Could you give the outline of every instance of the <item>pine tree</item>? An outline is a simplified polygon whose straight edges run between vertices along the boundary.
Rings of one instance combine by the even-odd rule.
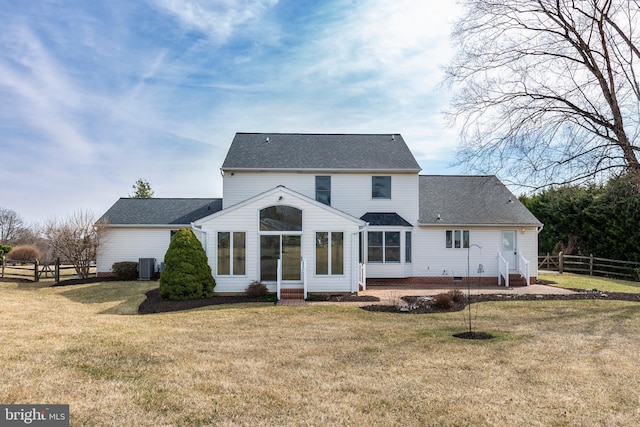
[[[190,228],[181,228],[172,239],[164,259],[165,267],[160,278],[160,296],[165,299],[176,300],[187,300],[211,297],[214,293],[215,281],[212,275],[206,254],[200,242]]]
[[[139,178],[134,185],[132,185],[134,192],[130,197],[135,198],[153,198],[154,193],[149,182],[140,178]]]

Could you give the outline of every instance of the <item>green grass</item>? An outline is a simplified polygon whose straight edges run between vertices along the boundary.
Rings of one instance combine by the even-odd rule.
[[[109,282],[73,287],[26,289],[10,283],[0,283],[0,403],[69,403],[72,425],[200,426],[211,425],[389,425],[428,426],[640,425],[640,378],[637,374],[637,356],[640,352],[640,304],[620,301],[510,301],[473,304],[476,330],[493,333],[497,338],[486,342],[455,339],[451,334],[466,331],[465,314],[459,312],[431,315],[375,313],[348,306],[287,307],[270,304],[247,304],[141,316],[105,315],[123,303],[140,297],[153,282]]]
[[[558,273],[539,274],[539,279],[549,281],[555,282],[554,286],[577,289],[591,290],[596,289],[601,291],[632,293],[640,293],[640,282],[628,281],[592,276],[580,275],[569,273],[558,274]]]

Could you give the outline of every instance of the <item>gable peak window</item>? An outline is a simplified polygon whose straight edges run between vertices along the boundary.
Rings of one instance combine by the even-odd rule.
[[[372,176],[372,199],[391,199],[391,176]]]
[[[265,208],[260,211],[260,231],[302,231],[302,211],[294,207],[283,205],[278,205]]]

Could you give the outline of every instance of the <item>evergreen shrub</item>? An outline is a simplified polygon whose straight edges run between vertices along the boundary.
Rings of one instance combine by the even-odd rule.
[[[138,277],[138,262],[122,261],[124,262],[117,262],[112,265],[112,270],[117,280],[125,281],[136,280]]]
[[[200,242],[190,228],[181,228],[173,237],[164,258],[165,267],[160,277],[160,296],[165,299],[174,300],[187,300],[212,297],[214,293],[215,281],[212,275],[206,254]]]

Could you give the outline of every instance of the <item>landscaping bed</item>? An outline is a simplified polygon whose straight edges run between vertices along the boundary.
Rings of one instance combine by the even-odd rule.
[[[146,299],[139,307],[138,314],[148,314],[186,310],[214,305],[244,303],[269,302],[276,303],[275,299],[273,295],[267,295],[263,297],[231,296],[214,296],[209,298],[205,298],[190,300],[178,301],[166,300],[161,298],[159,289],[154,289],[146,293]]]
[[[473,303],[495,301],[510,301],[519,300],[523,301],[544,300],[616,300],[640,302],[640,293],[632,293],[610,292],[577,290],[576,294],[564,294],[560,295],[550,294],[491,294],[471,295],[469,301]],[[465,308],[467,304],[466,302],[454,302],[452,306],[448,308],[444,308],[433,303],[433,297],[406,296],[401,298],[405,303],[397,305],[372,305],[360,307],[365,310],[379,312],[389,312],[423,314],[460,311]],[[467,296],[463,297],[466,300]]]

